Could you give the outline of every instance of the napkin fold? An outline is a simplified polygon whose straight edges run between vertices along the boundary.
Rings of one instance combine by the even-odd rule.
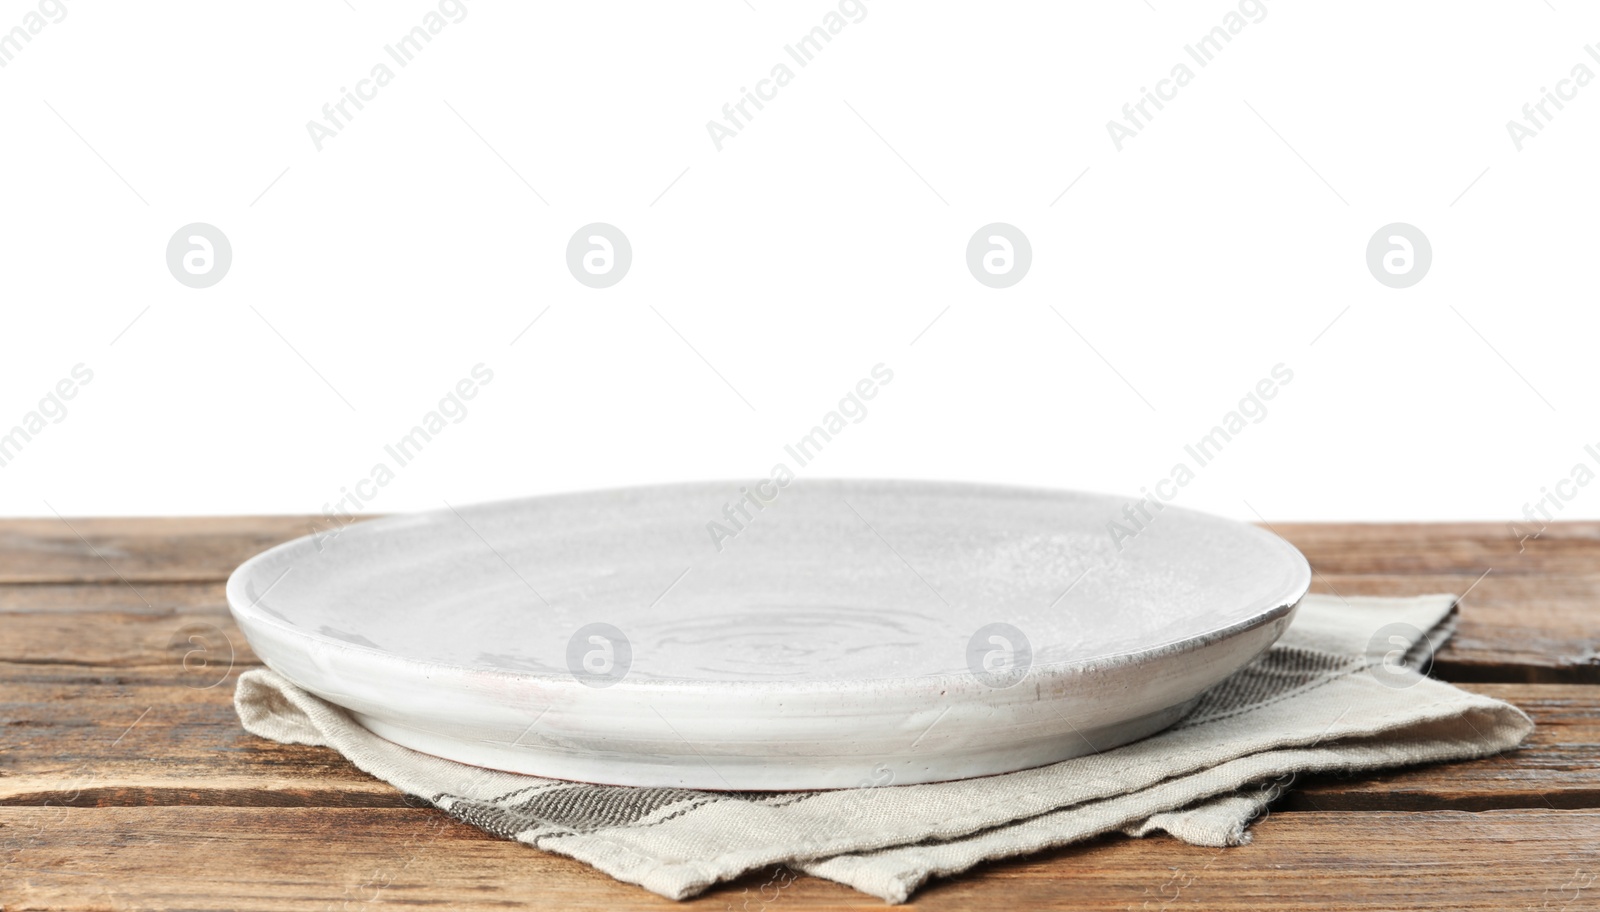
[[[1358,771],[1485,756],[1517,746],[1534,726],[1518,708],[1424,676],[1434,652],[1454,630],[1454,595],[1387,598],[1307,595],[1289,629],[1273,648],[1205,694],[1188,716],[1173,727],[1140,741],[1048,766],[995,776],[930,784],[805,792],[729,792],[594,785],[482,769],[417,752],[378,738],[353,721],[346,712],[263,668],[240,676],[234,702],[245,730],[274,741],[332,747],[365,772],[490,833],[581,860],[616,878],[673,899],[686,898],[746,872],[781,864],[899,903],[931,877],[956,875],[983,861],[1020,855],[1117,831],[1136,837],[1162,831],[1191,844],[1232,847],[1249,841],[1248,825],[1302,773]]]

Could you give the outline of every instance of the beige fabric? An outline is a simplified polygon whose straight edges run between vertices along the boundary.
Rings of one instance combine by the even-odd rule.
[[[270,740],[331,746],[363,770],[489,832],[582,860],[621,880],[679,900],[753,869],[781,864],[841,882],[896,903],[931,877],[955,875],[983,861],[1028,853],[1118,830],[1136,837],[1162,831],[1190,843],[1227,847],[1249,841],[1248,825],[1299,773],[1364,770],[1484,756],[1517,746],[1534,727],[1526,715],[1511,705],[1470,693],[1418,674],[1453,627],[1455,599],[1447,595],[1406,598],[1347,598],[1307,595],[1291,628],[1273,649],[1206,694],[1192,713],[1173,728],[1133,744],[1037,769],[946,783],[819,792],[732,793],[590,785],[485,770],[426,755],[383,741],[353,722],[344,711],[296,687],[267,669],[240,676],[235,704],[245,729]]]

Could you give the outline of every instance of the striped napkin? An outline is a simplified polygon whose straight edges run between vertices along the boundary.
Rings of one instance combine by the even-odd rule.
[[[1337,771],[1342,773],[1485,756],[1518,746],[1534,725],[1517,707],[1425,677],[1434,652],[1453,631],[1456,599],[1450,595],[1392,598],[1306,596],[1289,630],[1271,650],[1205,694],[1191,713],[1174,727],[1141,741],[1041,768],[943,783],[805,792],[730,792],[595,785],[486,770],[412,751],[369,734],[342,710],[262,668],[239,677],[234,701],[245,730],[274,741],[332,747],[362,770],[492,834],[581,860],[616,878],[678,900],[750,871],[778,865],[841,882],[890,902],[902,902],[931,877],[954,876],[984,861],[1020,855],[1117,831],[1137,838],[1161,831],[1199,846],[1236,846],[1249,842],[1248,826],[1299,774]]]

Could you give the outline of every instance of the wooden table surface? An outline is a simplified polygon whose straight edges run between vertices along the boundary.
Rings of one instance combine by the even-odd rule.
[[[225,610],[223,580],[243,558],[311,530],[307,517],[0,520],[0,909],[348,909],[392,906],[450,909],[880,909],[882,902],[831,882],[773,871],[752,875],[680,905],[615,881],[577,862],[488,836],[365,776],[328,749],[279,745],[244,733],[230,707],[234,678],[258,662]],[[1228,850],[1188,846],[1170,838],[1112,838],[989,865],[920,890],[910,905],[926,909],[1531,909],[1600,910],[1600,523],[1570,523],[1521,542],[1502,524],[1276,526],[1312,560],[1316,591],[1362,594],[1464,593],[1459,632],[1434,665],[1434,675],[1521,706],[1539,725],[1524,749],[1486,760],[1302,783],[1257,824],[1253,844]]]

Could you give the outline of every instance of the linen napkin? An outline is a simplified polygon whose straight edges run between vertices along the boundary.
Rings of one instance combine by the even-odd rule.
[[[1161,831],[1193,844],[1228,847],[1249,842],[1248,826],[1300,773],[1357,771],[1485,756],[1517,746],[1534,726],[1518,708],[1423,676],[1433,654],[1454,629],[1455,597],[1384,598],[1307,595],[1287,633],[1269,651],[1206,693],[1188,716],[1173,727],[1141,741],[1040,768],[942,783],[806,792],[729,792],[594,785],[493,771],[426,755],[380,739],[352,721],[346,712],[262,668],[240,675],[235,706],[247,731],[279,742],[329,746],[363,770],[487,832],[581,860],[616,878],[680,900],[752,870],[779,864],[844,883],[890,902],[901,902],[931,877],[955,875],[981,862],[1028,853],[1118,831],[1137,837]]]

